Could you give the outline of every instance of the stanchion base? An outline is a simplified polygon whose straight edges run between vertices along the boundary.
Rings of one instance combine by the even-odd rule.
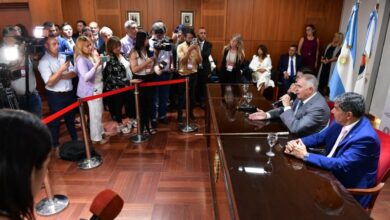
[[[88,169],[92,169],[97,167],[101,165],[102,164],[102,160],[101,157],[92,157],[89,159],[84,159],[78,162],[78,166],[80,169],[84,169],[84,170]]]
[[[150,136],[149,138],[149,135],[144,135],[142,134],[140,135],[137,134],[135,135],[131,137],[130,136],[130,140],[134,143],[142,143],[149,140]]]
[[[188,133],[196,131],[198,128],[196,124],[185,124],[181,126],[180,129],[183,133]]]
[[[37,214],[44,216],[47,216],[56,214],[60,212],[66,208],[69,204],[69,200],[66,196],[62,195],[55,195],[54,194],[53,199],[45,198],[40,201],[36,206],[35,209]]]

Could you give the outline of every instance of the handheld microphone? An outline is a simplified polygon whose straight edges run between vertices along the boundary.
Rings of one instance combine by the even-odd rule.
[[[280,100],[273,102],[272,105],[274,108],[282,107],[283,106],[282,101],[283,100]],[[297,95],[294,93],[290,92],[286,94],[291,97],[289,98],[292,100],[293,100],[295,99]]]
[[[116,193],[111,190],[107,189],[105,189],[105,190],[99,193],[94,199],[90,207],[90,212],[94,213],[93,214],[93,216],[89,219],[92,220],[113,220],[121,211],[123,207],[124,203],[123,199]]]

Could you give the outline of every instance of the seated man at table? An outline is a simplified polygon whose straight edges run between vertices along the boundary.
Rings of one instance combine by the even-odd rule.
[[[352,92],[348,92],[343,94],[336,98],[334,107],[332,110],[335,120],[331,125],[322,132],[308,136],[304,138],[291,141],[287,143],[285,153],[290,154],[307,162],[328,170],[332,172],[339,181],[347,188],[366,188],[373,187],[376,183],[376,179],[380,147],[380,143],[378,138],[368,119],[364,117],[365,105],[363,96]],[[307,152],[307,148],[314,148],[326,145],[326,155],[321,155]],[[367,207],[370,201],[371,196],[356,196],[356,198],[363,207]]]
[[[326,101],[322,95],[316,91],[318,83],[316,77],[310,74],[303,74],[297,81],[295,84],[297,97],[291,105],[291,97],[287,94],[281,97],[281,99],[283,106],[266,112],[259,110],[258,112],[254,113],[249,116],[249,120],[260,120],[271,119],[280,117],[280,118],[292,133],[296,134],[301,137],[309,135],[320,131],[326,127],[329,121],[330,111]]]

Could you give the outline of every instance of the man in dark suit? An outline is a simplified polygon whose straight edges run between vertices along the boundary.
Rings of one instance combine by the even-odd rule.
[[[95,47],[98,51],[101,48],[104,43],[104,39],[103,38],[100,34],[100,29],[98,23],[94,21],[93,21],[89,23],[89,26],[91,30],[92,34],[92,39]]]
[[[292,44],[289,48],[289,50],[288,54],[285,54],[281,55],[279,65],[279,72],[281,76],[282,88],[281,94],[283,94],[287,91],[291,84],[295,82],[296,75],[298,70],[302,69],[302,57],[298,55],[297,54],[297,46]]]
[[[212,48],[212,44],[206,40],[206,30],[204,27],[200,27],[198,33],[198,41],[201,51],[202,58],[203,60],[201,64],[198,69],[197,82],[197,100],[203,108],[205,106],[206,94],[206,86],[208,79],[209,74],[211,74],[211,68],[209,58]]]
[[[326,101],[322,95],[317,92],[318,83],[316,77],[310,74],[304,74],[295,82],[297,99],[291,104],[291,97],[287,94],[281,97],[283,107],[278,108],[265,112],[261,110],[248,116],[250,120],[260,120],[276,118],[280,118],[292,133],[296,134],[301,137],[309,135],[320,131],[326,127],[329,121],[330,111]]]
[[[363,96],[352,92],[341,94],[335,101],[335,105],[331,112],[334,114],[335,121],[331,126],[319,133],[304,138],[291,141],[287,143],[285,153],[293,155],[309,163],[331,171],[340,182],[347,188],[367,188],[372,187],[376,184],[376,180],[380,147],[380,143],[378,138],[368,119],[364,117],[365,105]],[[321,155],[307,152],[307,148],[314,148],[326,145],[326,155]],[[363,207],[367,207],[371,198],[370,196],[356,196],[356,198]]]

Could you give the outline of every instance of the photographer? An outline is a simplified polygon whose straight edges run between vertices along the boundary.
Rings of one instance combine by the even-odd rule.
[[[155,81],[165,81],[170,79],[173,66],[172,59],[172,45],[167,37],[165,36],[166,32],[166,28],[163,22],[155,22],[152,26],[152,32],[153,34],[151,39],[149,39],[149,46],[150,44],[149,53],[151,55],[156,52],[157,63]],[[158,117],[158,122],[166,124],[168,123],[166,115],[167,113],[167,106],[169,94],[169,90],[170,86],[166,85],[167,86],[162,86],[156,87],[155,93],[153,97],[152,118],[152,126],[156,127]]]
[[[42,108],[41,99],[36,88],[36,80],[31,59],[25,52],[27,48],[23,42],[19,42],[16,37],[16,32],[15,28],[11,26],[7,26],[2,30],[3,38],[3,43],[0,47],[0,64],[4,64],[11,73],[10,86],[15,91],[17,100],[19,104],[19,108],[30,112],[34,114],[39,117],[41,117],[41,112]]]

